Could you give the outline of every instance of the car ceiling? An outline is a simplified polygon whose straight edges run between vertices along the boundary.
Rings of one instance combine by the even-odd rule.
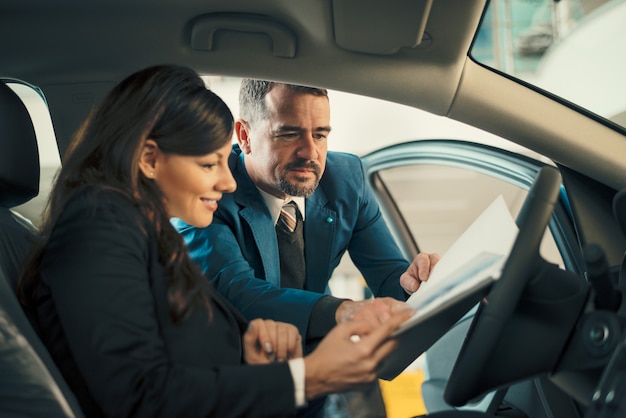
[[[394,86],[379,86],[388,78],[398,77],[423,90],[422,103],[437,113],[445,113],[451,102],[474,33],[484,5],[482,1],[432,2],[432,7],[424,6],[428,11],[426,32],[430,39],[413,48],[401,48],[397,53],[389,54],[360,53],[344,49],[337,45],[334,34],[352,22],[361,19],[397,21],[410,12],[421,11],[412,4],[430,5],[429,0],[396,1],[397,7],[379,5],[384,2],[347,0],[321,1],[170,1],[109,1],[95,5],[91,2],[57,1],[50,3],[45,1],[23,2],[11,0],[4,3],[0,29],[3,39],[13,39],[2,47],[3,57],[2,72],[24,79],[41,86],[63,83],[87,83],[117,80],[133,71],[151,64],[166,62],[181,62],[208,73],[275,78],[297,81],[313,80],[326,86],[372,93],[385,92]],[[262,33],[243,32],[247,22],[260,17],[293,31],[297,60],[273,55],[270,37]],[[192,49],[191,40],[194,23],[206,16],[215,18],[224,16],[222,25],[218,22],[211,51]],[[367,44],[388,36],[390,45],[396,43],[386,26],[372,24],[369,30],[355,34],[354,38],[368,36]],[[347,67],[354,68],[355,62],[357,67],[370,68],[377,66],[385,70],[373,81],[369,75],[371,71],[341,71]],[[412,94],[404,98],[400,94],[408,92],[391,90],[386,94],[392,99],[414,104],[416,99]],[[339,3],[344,16],[342,20],[336,19],[333,6]],[[228,17],[232,21],[240,21],[239,30],[230,30]],[[423,68],[430,68],[433,76],[425,77]],[[422,15],[414,18],[417,27]],[[450,7],[458,12],[450,15]],[[393,57],[393,68],[388,60]]]
[[[68,0],[3,0],[0,15],[1,56],[0,77],[18,78],[38,86],[44,91],[50,107],[56,134],[62,151],[80,122],[113,84],[132,72],[153,64],[176,63],[192,66],[201,73],[264,78],[320,86],[395,101],[468,123],[511,140],[617,188],[626,187],[626,170],[619,156],[626,155],[626,141],[621,133],[585,117],[517,83],[502,77],[468,58],[468,51],[485,5],[486,0],[312,0],[308,1],[278,0],[159,0],[88,2]],[[590,155],[588,143],[591,138],[597,145]]]

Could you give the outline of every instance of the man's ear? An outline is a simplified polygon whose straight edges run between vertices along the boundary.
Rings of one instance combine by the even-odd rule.
[[[154,140],[150,139],[146,139],[143,145],[140,156],[139,161],[139,168],[145,177],[152,179],[154,179],[156,175],[158,158],[160,151],[158,145]]]
[[[250,127],[248,123],[244,120],[239,119],[235,123],[235,130],[238,142],[240,148],[244,154],[250,154],[251,150],[249,132],[250,134]]]

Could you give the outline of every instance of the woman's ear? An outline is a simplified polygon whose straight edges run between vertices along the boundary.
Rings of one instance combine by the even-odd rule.
[[[152,179],[155,178],[157,166],[158,158],[160,152],[159,148],[157,144],[154,140],[150,139],[146,139],[142,148],[139,160],[139,168],[145,177]]]

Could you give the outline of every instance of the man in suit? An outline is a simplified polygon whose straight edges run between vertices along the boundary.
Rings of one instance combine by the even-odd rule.
[[[409,264],[397,246],[382,217],[377,203],[366,183],[360,159],[355,155],[327,151],[327,139],[330,132],[330,106],[326,90],[264,81],[247,79],[242,81],[240,93],[240,119],[236,121],[235,130],[238,140],[228,162],[239,187],[234,193],[224,195],[211,225],[203,229],[193,228],[175,220],[175,224],[187,242],[192,258],[198,262],[217,288],[222,293],[249,318],[261,317],[290,322],[296,325],[308,342],[323,337],[335,323],[356,316],[384,321],[389,311],[400,307],[394,299],[402,301],[419,287],[420,282],[427,279],[430,268],[439,259],[436,254],[420,254]],[[292,200],[296,203],[304,237],[304,262],[300,277],[286,287],[281,281],[281,259],[276,231],[282,205]],[[376,298],[358,303],[328,296],[328,282],[346,250],[363,276]]]

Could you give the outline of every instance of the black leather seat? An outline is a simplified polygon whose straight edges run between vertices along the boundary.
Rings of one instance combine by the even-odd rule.
[[[22,264],[35,239],[36,230],[29,221],[11,209],[26,202],[38,195],[40,171],[38,150],[35,132],[29,113],[21,100],[4,82],[0,81],[0,416],[5,417],[44,417],[84,417],[77,402],[43,344],[40,340],[16,297],[15,288]]]

